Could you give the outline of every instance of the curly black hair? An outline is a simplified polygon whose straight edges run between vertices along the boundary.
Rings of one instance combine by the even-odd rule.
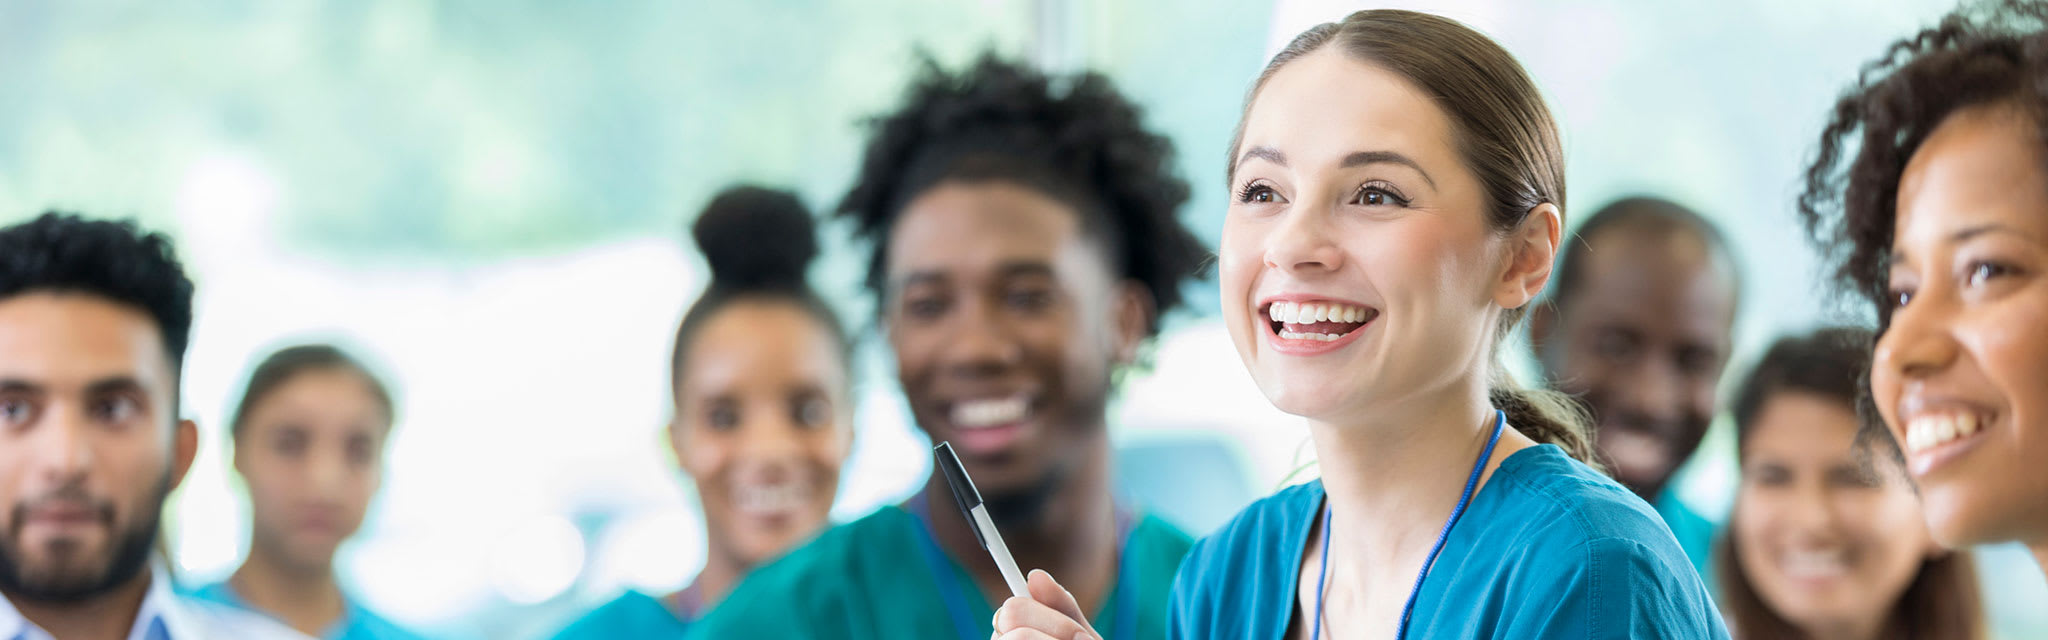
[[[0,299],[47,291],[91,294],[144,311],[153,319],[162,337],[174,378],[182,366],[190,334],[194,286],[183,270],[170,240],[162,234],[142,231],[133,221],[87,220],[75,214],[49,211],[32,220],[0,229]]]
[[[1876,337],[1889,329],[1893,305],[1888,295],[1890,249],[1893,242],[1899,182],[1915,151],[1948,116],[1966,108],[2007,103],[2028,112],[2037,123],[2036,141],[2048,147],[2048,4],[2037,0],[2005,0],[1992,4],[1966,4],[1943,18],[1937,25],[1889,45],[1884,54],[1862,67],[1857,80],[1834,105],[1797,203],[1797,212],[1811,239],[1832,267],[1838,287],[1871,305],[1876,315]],[[1857,383],[1862,391],[1856,405],[1862,424],[1858,447],[1877,446],[1897,461],[1904,455],[1878,417],[1866,367]]]
[[[1914,152],[1949,115],[1969,107],[2006,102],[2023,109],[2039,123],[2038,142],[2048,144],[2048,53],[2048,3],[2031,0],[2006,0],[1997,4],[1967,4],[1943,18],[1939,24],[1889,46],[1883,55],[1863,67],[1856,82],[1834,105],[1797,203],[1797,211],[1810,236],[1831,264],[1839,285],[1875,306],[1880,334],[1889,326],[1891,307],[1887,298],[1888,273],[1899,181]]]
[[[856,222],[856,235],[873,247],[865,284],[879,297],[885,295],[889,234],[903,207],[923,192],[948,181],[1004,180],[1036,189],[1076,209],[1120,276],[1143,284],[1157,306],[1147,334],[1158,331],[1158,318],[1183,303],[1182,281],[1197,276],[1211,253],[1175,216],[1189,196],[1189,186],[1172,170],[1173,150],[1169,140],[1144,128],[1139,109],[1117,91],[1108,78],[1091,72],[1058,79],[986,53],[961,73],[947,73],[927,54],[899,109],[869,121],[873,130],[855,183],[838,208],[838,214]]]

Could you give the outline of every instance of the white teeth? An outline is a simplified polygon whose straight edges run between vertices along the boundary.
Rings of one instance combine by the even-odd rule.
[[[1008,398],[966,401],[955,404],[951,418],[956,427],[969,429],[984,428],[997,425],[1014,423],[1023,420],[1028,413],[1029,401],[1026,396],[1019,395]]]
[[[790,483],[788,484],[744,486],[736,487],[733,492],[735,505],[742,513],[759,514],[772,514],[795,510],[805,505],[809,498],[809,492],[802,484]]]
[[[1833,551],[1797,551],[1785,553],[1781,560],[1782,567],[1789,576],[1802,578],[1835,577],[1843,575],[1847,572],[1846,554],[1838,550]]]
[[[1314,340],[1328,342],[1336,340],[1342,337],[1342,334],[1310,333],[1297,332],[1282,330],[1278,334],[1282,339],[1295,340]]]
[[[1272,302],[1265,315],[1271,321],[1292,324],[1310,324],[1324,322],[1359,323],[1366,321],[1370,314],[1366,308],[1332,303],[1312,304],[1305,304],[1290,302]]]
[[[1909,454],[1921,452],[1976,433],[1982,426],[1980,417],[1972,412],[1959,414],[1934,414],[1918,416],[1910,420],[1906,426],[1906,449]]]

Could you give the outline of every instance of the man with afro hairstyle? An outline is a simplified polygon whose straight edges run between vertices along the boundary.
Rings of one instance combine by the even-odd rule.
[[[1190,540],[1183,532],[1112,497],[1107,408],[1118,370],[1134,363],[1164,314],[1183,303],[1180,286],[1200,269],[1209,253],[1175,217],[1189,190],[1171,170],[1171,144],[1142,127],[1138,110],[1099,74],[1057,78],[985,55],[964,71],[950,74],[928,60],[897,111],[875,120],[859,176],[838,210],[872,248],[868,277],[912,416],[934,443],[950,442],[985,500],[986,508],[1022,569],[1057,573],[1109,640],[1164,639],[1167,592]],[[924,488],[907,500],[831,530],[753,575],[691,633],[701,638],[987,638],[994,610],[1011,593],[935,467]]]

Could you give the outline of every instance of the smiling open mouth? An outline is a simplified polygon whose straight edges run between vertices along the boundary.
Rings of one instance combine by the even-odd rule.
[[[1330,342],[1335,341],[1370,324],[1380,313],[1375,308],[1337,303],[1300,303],[1280,301],[1271,303],[1263,310],[1274,333],[1282,339]]]

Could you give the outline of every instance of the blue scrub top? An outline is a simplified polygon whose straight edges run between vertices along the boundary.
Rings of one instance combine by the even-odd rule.
[[[1728,638],[1728,633],[1698,574],[1660,517],[1642,499],[1551,445],[1538,445],[1513,453],[1498,467],[1451,530],[1438,559],[1418,592],[1408,635],[1412,638]],[[1217,533],[1196,543],[1177,575],[1169,610],[1169,638],[1282,640],[1293,618],[1302,558],[1326,494],[1319,480],[1283,490],[1248,507]]]
[[[319,635],[322,640],[423,640],[422,636],[408,631],[359,606],[352,600],[346,600],[344,617],[333,623]],[[269,616],[269,614],[252,606],[239,596],[227,582],[223,581],[203,586],[188,593],[189,597]]]
[[[625,638],[682,638],[690,625],[656,597],[636,591],[629,591],[618,598],[591,611],[568,626],[554,636],[554,640],[601,640]]]
[[[1673,488],[1667,487],[1657,498],[1654,505],[1656,511],[1673,533],[1680,546],[1703,579],[1711,595],[1717,593],[1716,580],[1710,568],[1710,560],[1716,528],[1714,522],[1695,511],[1678,496]]]

